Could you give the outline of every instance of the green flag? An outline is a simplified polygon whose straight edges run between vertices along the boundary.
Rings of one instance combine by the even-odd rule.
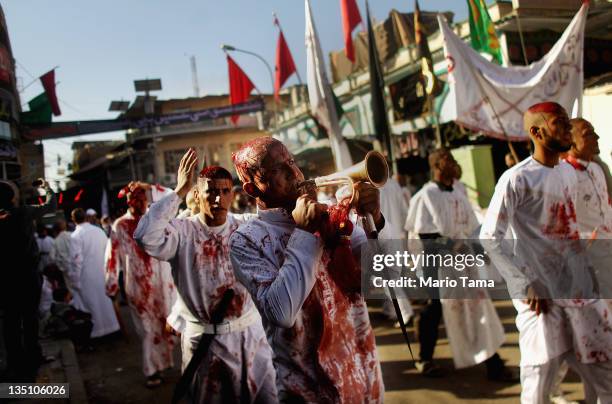
[[[43,93],[30,100],[28,103],[30,111],[21,113],[21,122],[24,124],[41,124],[50,123],[52,119],[52,107],[46,94],[47,93]]]
[[[490,54],[497,63],[502,64],[502,56],[499,41],[495,29],[488,12],[485,0],[468,0],[470,33],[471,41],[471,45],[476,51]]]

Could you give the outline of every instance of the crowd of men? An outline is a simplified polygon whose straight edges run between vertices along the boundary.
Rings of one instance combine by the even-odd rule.
[[[413,195],[391,178],[381,192],[368,182],[357,182],[350,205],[340,192],[332,205],[318,201],[315,188],[303,186],[305,179],[288,149],[277,139],[262,136],[245,144],[232,157],[242,187],[235,189],[230,171],[214,165],[200,169],[196,152],[190,148],[180,162],[175,190],[138,182],[129,183],[118,196],[127,200],[128,211],[112,223],[96,224],[95,213],[76,209],[70,214],[76,229],[70,234],[64,221],[55,224],[55,238],[47,236],[45,226],[32,227],[42,214],[55,210],[52,192],[48,189],[47,203],[37,207],[19,204],[17,188],[7,182],[0,183],[0,230],[5,253],[17,267],[7,273],[2,296],[8,364],[15,377],[31,378],[43,357],[37,342],[39,314],[49,311],[49,296],[58,303],[54,315],[68,308],[82,314],[80,324],[71,324],[77,343],[119,331],[123,321],[117,314],[117,299],[123,292],[142,345],[142,364],[147,388],[162,384],[164,370],[174,366],[172,350],[180,344],[182,377],[175,391],[175,400],[187,395],[194,402],[316,402],[335,403],[384,401],[384,384],[365,297],[362,293],[361,252],[372,235],[351,219],[353,210],[360,216],[371,215],[380,239],[419,239],[426,250],[442,243],[458,254],[469,247],[460,240],[479,239],[507,284],[517,312],[516,324],[519,331],[521,402],[530,403],[564,402],[559,388],[569,365],[582,377],[587,402],[612,402],[612,328],[609,301],[600,297],[592,262],[610,266],[604,253],[592,258],[579,239],[606,240],[612,233],[612,206],[605,170],[592,161],[599,152],[594,128],[585,119],[569,119],[565,109],[552,101],[534,105],[524,115],[525,130],[533,143],[533,155],[509,168],[500,179],[485,215],[479,220],[461,180],[461,169],[448,149],[436,149],[429,154],[431,180]],[[440,322],[444,321],[456,369],[485,363],[488,380],[516,383],[519,379],[497,353],[505,340],[504,330],[487,290],[482,288],[454,298],[432,287],[418,314],[415,328],[420,350],[415,366],[424,377],[443,377],[449,372],[433,361]],[[409,300],[403,297],[398,304],[404,323],[415,314]],[[423,268],[423,277],[437,278],[443,268]],[[397,320],[388,301],[382,311]],[[567,276],[581,279],[567,289]],[[178,213],[184,201],[188,208]]]

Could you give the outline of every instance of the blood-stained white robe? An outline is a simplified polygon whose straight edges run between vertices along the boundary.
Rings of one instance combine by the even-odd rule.
[[[573,170],[577,180],[577,194],[576,207],[577,224],[581,239],[612,239],[612,201],[608,195],[608,192],[605,175],[601,167],[595,163],[577,159],[578,167],[574,167],[566,161],[562,161],[561,164],[567,166],[567,169]]]
[[[133,236],[139,220],[128,211],[125,215],[116,220],[112,227],[111,236],[106,249],[106,289],[108,295],[115,296],[119,289],[118,280],[119,273],[123,270],[124,276],[125,289],[133,321],[137,331],[142,340],[143,372],[147,377],[174,366],[172,351],[175,345],[176,338],[165,330],[166,319],[175,300],[176,292],[170,272],[169,264],[152,257],[148,254],[138,245]]]
[[[229,238],[239,225],[253,215],[229,215],[224,225],[213,227],[207,226],[198,215],[182,218],[174,218],[182,200],[173,192],[151,206],[138,225],[135,236],[150,255],[170,262],[180,298],[177,308],[177,321],[173,321],[181,332],[181,344],[183,352],[183,369],[187,366],[202,336],[202,326],[210,324],[212,315],[226,290],[233,289],[235,295],[225,315],[225,322],[235,323],[243,322],[242,326],[236,331],[216,335],[199,367],[191,387],[192,403],[223,403],[230,402],[251,403],[258,402],[265,403],[277,401],[275,380],[276,376],[272,361],[272,351],[266,339],[260,316],[247,290],[236,280],[229,256]]]
[[[352,403],[377,403],[383,401],[384,388],[372,330],[365,301],[359,293],[346,293],[326,268],[327,256],[319,237],[297,228],[290,214],[283,209],[259,210],[257,218],[241,226],[230,238],[230,256],[239,280],[246,286],[260,311],[267,334],[274,353],[279,399],[289,402]],[[367,241],[363,230],[355,225],[351,240],[352,249],[358,261],[361,247]]]
[[[587,292],[593,288],[589,268],[589,262],[578,243],[579,235],[576,219],[577,178],[573,169],[563,163],[552,167],[545,166],[530,157],[505,172],[498,182],[479,236],[496,266],[508,284],[511,293],[516,297],[523,296],[529,285],[536,284],[544,285],[554,298],[550,312],[539,316],[518,298],[513,301],[518,313],[516,323],[519,330],[519,344],[521,352],[521,366],[542,366],[572,349],[578,361],[585,364],[608,362],[612,355],[612,326],[608,305],[601,299],[566,299],[571,295],[559,296],[560,291]],[[571,284],[571,289],[561,287]]]
[[[496,353],[505,340],[504,329],[487,291],[482,288],[462,288],[459,276],[465,276],[464,272],[458,271],[454,268],[440,267],[437,272],[440,279],[448,278],[457,280],[458,284],[457,288],[440,290],[440,295],[448,297],[440,300],[442,306],[446,332],[453,355],[455,368],[465,368],[481,363]],[[411,201],[405,227],[411,234],[436,233],[455,241],[467,243],[478,226],[478,222],[465,191],[454,186],[452,191],[442,191],[435,182],[428,182],[414,196]],[[471,249],[469,254],[475,254]]]
[[[86,222],[77,225],[75,231],[71,233],[71,242],[70,251],[72,259],[72,267],[70,276],[72,291],[75,295],[74,300],[82,302],[84,309],[92,315],[93,328],[90,337],[100,337],[118,331],[120,327],[110,298],[105,293],[104,257],[106,245],[108,240],[103,230]]]

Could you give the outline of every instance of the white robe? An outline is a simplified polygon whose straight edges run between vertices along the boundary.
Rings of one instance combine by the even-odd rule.
[[[359,293],[347,292],[337,274],[333,274],[325,268],[326,253],[319,238],[311,233],[297,229],[291,215],[283,209],[259,210],[257,218],[241,226],[230,238],[230,256],[238,278],[246,286],[259,309],[274,355],[279,399],[334,403],[353,402],[382,402],[384,389],[374,338],[365,302]],[[355,225],[351,240],[353,252],[359,262],[361,246],[367,241],[363,230]]]
[[[534,281],[545,285],[550,290],[561,283],[558,278],[576,277],[582,280],[574,290],[589,289],[588,263],[579,246],[570,243],[579,238],[575,212],[577,181],[573,168],[560,164],[552,168],[542,165],[530,157],[504,173],[496,186],[480,235],[483,244],[506,281],[512,296],[524,298],[524,292]],[[519,333],[519,344],[521,352],[521,366],[534,366],[543,365],[573,349],[578,360],[583,363],[607,362],[612,356],[612,336],[609,309],[604,301],[592,299],[553,300],[549,313],[537,316],[521,299],[514,299],[514,305],[518,312],[516,322]]]
[[[486,290],[481,288],[474,288],[467,290],[441,290],[440,296],[456,296],[461,298],[441,299],[445,327],[453,355],[455,368],[465,368],[481,363],[496,353],[505,340],[504,330],[498,315]],[[465,192],[459,188],[453,187],[453,191],[442,191],[435,182],[428,182],[412,198],[405,226],[412,234],[427,233],[436,233],[454,240],[468,240],[479,225],[477,219]],[[457,271],[453,268],[438,268],[439,273],[457,279],[465,274]],[[466,299],[467,294],[474,298]]]
[[[39,267],[39,271],[42,272],[47,265],[51,264],[51,259],[50,254],[52,250],[54,241],[52,237],[48,236],[41,238],[37,234],[36,239],[40,256]]]
[[[51,260],[55,263],[62,272],[67,282],[69,281],[69,276],[71,268],[72,269],[70,252],[71,238],[71,233],[67,231],[62,231],[55,237],[54,241],[53,246],[50,253]]]
[[[134,240],[133,235],[138,223],[138,219],[133,217],[129,211],[125,215],[116,220],[112,228],[111,236],[106,249],[106,289],[109,296],[114,296],[118,290],[118,278],[119,272],[123,271],[126,294],[136,329],[142,340],[143,364],[143,371],[146,377],[174,366],[172,351],[176,342],[176,338],[165,330],[166,320],[176,295],[174,284],[170,272],[169,263],[160,261],[148,255]]]
[[[72,259],[70,250],[71,246],[71,233],[67,231],[62,231],[55,237],[53,247],[50,254],[51,259],[62,272],[67,287],[73,297],[71,304],[78,310],[87,311],[87,309],[82,301],[78,292],[74,287],[75,280],[74,267],[72,264]]]
[[[91,337],[100,337],[118,331],[120,327],[110,298],[105,294],[104,267],[104,253],[107,241],[104,231],[86,222],[77,225],[76,229],[71,235],[71,246],[70,250],[72,259],[71,281],[76,300],[82,302],[85,308],[92,316],[93,327]]]
[[[209,227],[196,215],[184,218],[173,218],[182,200],[174,192],[153,204],[141,220],[135,233],[135,237],[151,255],[170,262],[180,298],[177,320],[184,323],[181,336],[181,344],[183,352],[183,369],[187,366],[202,335],[197,325],[211,323],[211,316],[226,290],[233,288],[235,295],[225,315],[225,320],[235,320],[257,310],[248,292],[236,279],[229,258],[229,237],[249,215],[228,215],[226,223],[216,227]],[[202,361],[192,384],[192,402],[203,403],[244,402],[275,402],[277,397],[275,383],[276,374],[272,362],[272,351],[267,342],[259,314],[256,321],[243,330],[215,336],[207,354]]]
[[[577,178],[577,190],[576,211],[578,230],[582,239],[591,239],[595,230],[595,238],[600,239],[612,239],[612,202],[608,195],[606,180],[603,170],[598,164],[577,159],[577,160],[586,170],[575,169],[568,162],[564,161],[560,162],[574,172]]]
[[[379,234],[379,239],[384,240],[403,240],[407,237],[404,229],[403,224],[408,211],[408,203],[404,191],[408,192],[408,201],[410,197],[409,191],[403,189],[395,179],[391,177],[387,182],[380,190],[380,204],[381,212],[385,219],[385,225]],[[404,322],[408,322],[410,318],[414,313],[408,297],[404,295],[402,289],[398,287],[395,291]],[[383,301],[382,313],[390,319],[398,319],[390,297]],[[394,253],[390,250],[389,253]]]

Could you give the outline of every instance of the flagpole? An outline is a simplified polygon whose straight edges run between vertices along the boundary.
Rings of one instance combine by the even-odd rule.
[[[41,79],[39,78],[43,76],[40,76],[34,79],[20,90],[20,92],[22,92],[26,90],[26,89],[37,81]],[[57,65],[50,70],[53,70],[57,69],[61,66]],[[31,77],[31,74],[30,75]]]
[[[444,146],[442,140],[441,132],[440,128],[439,121],[437,114],[434,108],[434,100],[431,94],[427,94],[427,100],[429,105],[431,118],[432,118],[432,122],[434,127],[436,136],[436,140],[438,144],[438,148],[440,148]]]
[[[523,56],[525,65],[529,65],[527,56],[526,51],[523,34],[522,32],[522,28],[518,11],[517,9],[515,12],[516,13],[517,25],[521,46]]]
[[[274,24],[278,27],[280,32],[284,34],[282,27],[275,11],[272,13],[274,20]],[[296,66],[295,71],[298,81],[299,85],[303,85],[303,84],[299,71]]]

